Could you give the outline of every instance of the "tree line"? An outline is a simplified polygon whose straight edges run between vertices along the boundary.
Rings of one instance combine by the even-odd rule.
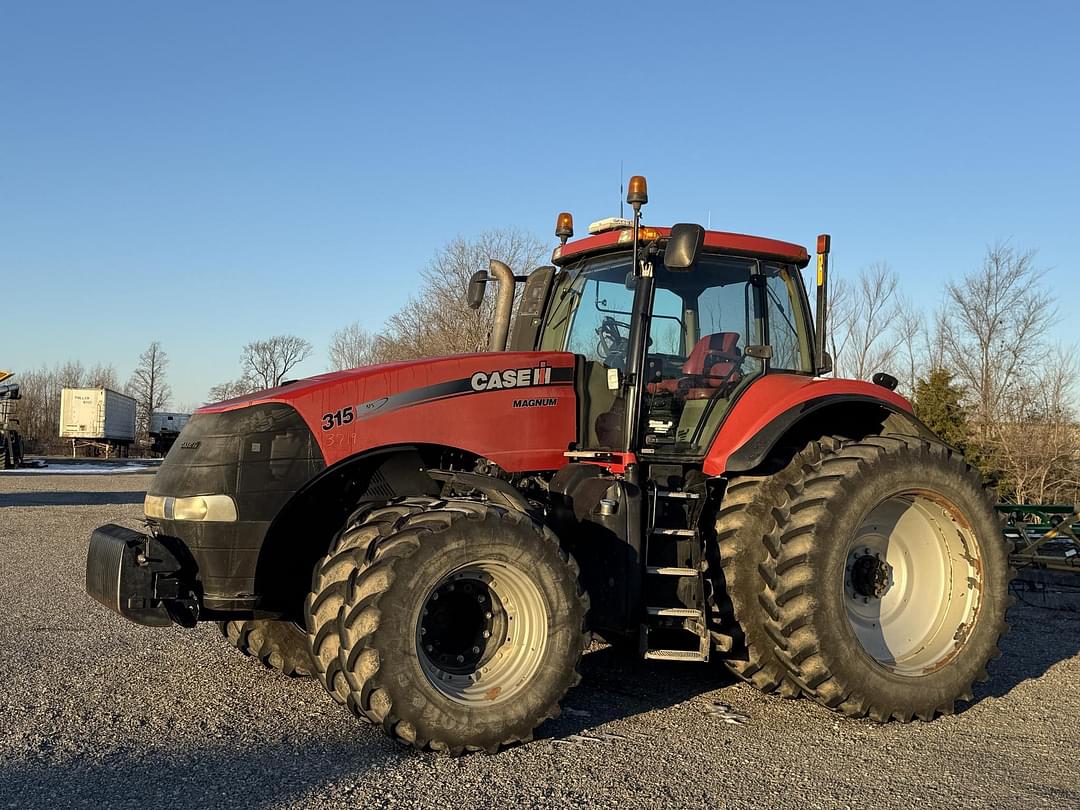
[[[880,370],[894,375],[921,419],[977,466],[1003,497],[1022,502],[1080,502],[1080,428],[1077,423],[1075,393],[1080,370],[1074,356],[1052,340],[1051,330],[1060,315],[1034,252],[1001,242],[987,248],[979,266],[943,284],[941,304],[932,310],[919,309],[902,291],[902,275],[884,261],[869,265],[848,278],[838,276],[831,288],[829,348],[837,376],[868,380]],[[332,333],[325,357],[332,371],[391,361],[484,350],[492,320],[495,296],[488,295],[479,311],[468,308],[464,296],[469,278],[496,256],[520,273],[546,262],[548,244],[516,228],[485,231],[472,239],[456,238],[441,248],[421,272],[419,289],[375,331],[356,321]],[[115,367],[69,363],[21,373],[23,432],[32,453],[55,449],[61,387],[119,387]],[[239,352],[237,377],[210,387],[205,401],[219,401],[281,384],[299,364],[315,356],[314,346],[301,336],[282,334],[246,343]],[[123,389],[137,399],[139,433],[145,435],[151,413],[169,406],[168,358],[159,342],[153,342],[142,355]]]
[[[830,347],[838,376],[868,379],[881,370],[899,378],[901,391],[912,400],[917,415],[980,470],[1004,498],[1018,502],[1080,502],[1080,428],[1077,423],[1075,393],[1080,369],[1072,352],[1052,340],[1051,330],[1061,316],[1034,252],[1000,242],[987,248],[979,267],[944,283],[940,306],[930,311],[919,310],[902,293],[899,273],[883,262],[862,269],[853,279],[839,280],[832,295]]]

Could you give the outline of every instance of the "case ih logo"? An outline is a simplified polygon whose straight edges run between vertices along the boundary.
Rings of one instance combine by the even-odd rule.
[[[540,385],[546,385],[550,383],[552,369],[545,364],[531,368],[509,369],[490,372],[478,372],[472,375],[471,384],[473,390],[480,391],[526,387]]]

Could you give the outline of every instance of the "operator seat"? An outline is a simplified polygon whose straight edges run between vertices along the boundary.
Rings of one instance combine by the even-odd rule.
[[[675,379],[663,380],[649,385],[649,393],[668,392],[686,399],[708,399],[718,393],[717,389],[732,387],[740,380],[743,356],[738,344],[741,336],[736,332],[718,332],[704,336],[698,340],[681,368],[682,376]]]

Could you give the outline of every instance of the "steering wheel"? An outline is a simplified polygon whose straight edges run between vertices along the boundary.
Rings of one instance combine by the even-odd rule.
[[[598,340],[596,348],[598,357],[609,367],[620,367],[624,364],[629,342],[628,335],[630,328],[629,324],[618,321],[612,317],[606,316],[597,329]],[[623,335],[622,329],[627,331],[627,336]]]

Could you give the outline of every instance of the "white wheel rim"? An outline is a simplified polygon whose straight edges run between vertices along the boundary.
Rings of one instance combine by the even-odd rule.
[[[547,647],[548,614],[542,594],[525,571],[502,561],[482,560],[469,563],[454,570],[433,587],[424,600],[416,626],[416,642],[420,666],[431,685],[447,698],[467,706],[492,705],[510,699],[525,689],[539,668]]]
[[[954,658],[965,645],[978,611],[982,582],[981,556],[977,538],[960,511],[946,500],[926,492],[912,491],[886,498],[870,511],[847,545],[843,588],[847,619],[865,654],[894,674],[915,677],[935,672]]]

